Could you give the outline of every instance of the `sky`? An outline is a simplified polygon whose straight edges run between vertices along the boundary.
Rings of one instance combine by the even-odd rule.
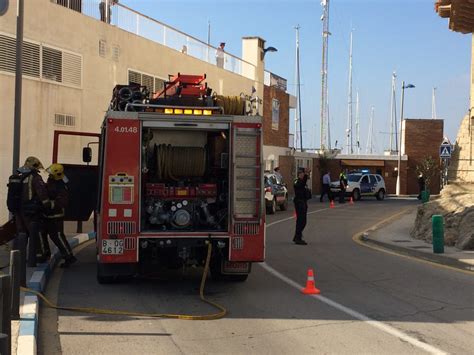
[[[354,32],[353,61],[353,101],[358,90],[360,98],[361,148],[365,153],[371,107],[374,106],[373,141],[377,152],[381,153],[389,144],[391,83],[392,71],[397,73],[397,111],[399,116],[401,84],[402,80],[417,87],[405,91],[405,118],[432,118],[432,90],[436,86],[436,99],[437,117],[444,119],[445,135],[454,143],[461,120],[469,108],[469,92],[471,36],[453,32],[448,29],[448,20],[440,18],[434,10],[434,0],[330,0],[329,79],[329,101],[331,140],[333,146],[337,139],[339,148],[345,140],[348,105],[349,48],[351,28]],[[266,45],[276,47],[279,52],[266,54],[265,69],[288,79],[288,92],[295,94],[295,25],[300,25],[301,90],[303,133],[303,147],[318,147],[320,142],[319,129],[321,83],[322,23],[320,19],[323,10],[318,0],[120,0],[124,4],[207,42],[208,20],[211,24],[211,43],[215,46],[224,40],[228,52],[241,57],[242,49],[241,38],[245,36],[259,36],[266,40]]]

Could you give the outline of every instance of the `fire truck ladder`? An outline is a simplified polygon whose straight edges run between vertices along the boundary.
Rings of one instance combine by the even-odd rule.
[[[260,152],[257,146],[259,138],[259,132],[254,128],[241,128],[237,127],[234,131],[234,154],[233,158],[234,166],[234,184],[235,188],[234,211],[234,215],[252,215],[260,217],[260,210],[262,186],[261,177],[261,171],[262,167],[260,159]]]

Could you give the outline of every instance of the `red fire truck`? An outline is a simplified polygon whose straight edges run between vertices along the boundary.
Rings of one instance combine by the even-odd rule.
[[[138,85],[119,86],[115,87],[112,101],[101,128],[98,171],[99,181],[96,214],[97,263],[97,278],[100,283],[111,282],[122,277],[128,277],[163,268],[175,268],[203,265],[207,254],[207,242],[212,243],[211,274],[214,278],[244,281],[250,272],[252,262],[263,262],[265,253],[265,223],[262,168],[262,125],[260,117],[245,114],[245,104],[236,99],[214,97],[204,82],[205,76],[179,75],[170,77],[163,91],[150,98],[146,88]],[[232,109],[237,115],[226,114]],[[86,161],[89,153],[85,147]]]

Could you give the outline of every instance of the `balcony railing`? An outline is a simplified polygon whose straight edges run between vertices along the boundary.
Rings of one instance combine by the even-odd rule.
[[[115,26],[121,29],[145,38],[162,45],[211,64],[217,65],[216,56],[217,48],[210,45],[196,38],[119,3],[116,3],[111,0],[51,0],[51,2],[66,7],[90,17],[97,19]],[[255,81],[255,73],[256,69],[254,65],[235,56],[228,53],[224,53],[224,60],[223,69],[248,78]]]

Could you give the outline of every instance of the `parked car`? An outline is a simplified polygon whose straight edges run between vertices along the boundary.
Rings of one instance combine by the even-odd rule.
[[[264,175],[264,181],[265,195],[266,209],[268,214],[274,214],[278,206],[282,211],[287,210],[288,206],[288,190],[286,184],[283,183],[280,177],[272,173],[266,172]]]
[[[377,200],[384,200],[386,192],[386,188],[384,180],[382,176],[378,174],[356,173],[352,173],[347,175],[348,185],[346,189],[345,196],[349,197],[352,196],[354,200],[360,200],[364,196],[372,196],[377,198]],[[339,194],[340,190],[340,185],[339,180],[331,183],[330,187],[332,193]]]

